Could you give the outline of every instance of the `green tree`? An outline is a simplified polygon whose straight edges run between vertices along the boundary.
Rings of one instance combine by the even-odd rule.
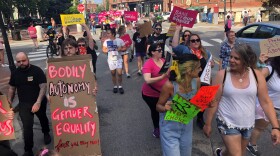
[[[7,22],[6,20],[9,19],[13,18],[12,15],[14,10],[13,3],[14,5],[14,1],[10,0],[0,0],[0,11],[2,11],[4,18],[5,16],[5,22]]]
[[[106,0],[106,11],[109,11],[109,0]]]
[[[65,13],[71,14],[75,14],[80,12],[77,10],[77,6],[79,3],[79,2],[75,0],[72,2],[72,6],[70,6],[66,11],[65,9]]]
[[[279,8],[280,6],[280,1],[278,0],[264,0],[261,2],[263,2],[262,6],[268,10],[273,11],[276,9],[274,8]]]
[[[99,4],[96,9],[95,12],[98,13],[105,10],[105,8],[103,4]]]

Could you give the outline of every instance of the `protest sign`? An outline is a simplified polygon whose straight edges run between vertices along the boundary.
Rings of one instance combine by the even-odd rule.
[[[166,112],[166,114],[164,120],[167,120],[179,122],[184,124],[188,124],[198,113],[201,110],[196,106],[194,105],[189,101],[184,98],[178,94],[175,94],[172,100],[172,110]]]
[[[262,40],[260,43],[260,49],[261,53],[265,53],[266,54],[270,57],[273,57],[280,56],[280,37],[274,37],[276,38],[271,38]]]
[[[197,93],[190,101],[192,103],[200,108],[201,110],[202,111],[207,108],[209,103],[213,100],[219,88],[219,85],[215,85],[217,86],[202,86]]]
[[[212,55],[211,55],[202,73],[200,77],[201,82],[209,85],[211,84],[211,72],[212,68],[211,66],[212,62],[211,64],[212,59]]]
[[[125,21],[137,21],[138,13],[139,12],[133,11],[124,11],[124,16],[123,14]]]
[[[130,47],[132,43],[132,41],[129,35],[127,34],[123,35],[121,38],[124,42],[126,47]]]
[[[174,22],[171,23],[166,36],[174,36],[174,34],[176,30],[176,23],[172,23]]]
[[[61,22],[63,26],[78,24],[82,24],[86,22],[85,21],[83,14],[62,14],[60,15],[61,19]]]
[[[147,22],[145,22],[145,23],[138,26],[140,35],[140,37],[144,37],[153,33],[152,24],[151,26],[151,21]]]
[[[15,138],[14,130],[13,121],[6,118],[4,114],[6,114],[10,109],[7,99],[8,98],[4,95],[0,95],[0,140],[8,140],[15,139]]]
[[[175,5],[171,13],[169,20],[172,22],[176,23],[177,25],[181,25],[187,27],[192,28],[196,20],[197,15],[198,13],[197,11],[189,10],[184,9],[176,6]]]
[[[71,156],[84,155],[101,155],[99,128],[99,120],[95,98],[92,94],[92,91],[95,86],[95,82],[93,74],[93,69],[91,61],[91,55],[82,55],[78,56],[71,56],[62,58],[48,59],[47,77],[48,93],[50,100],[51,117],[54,140],[54,149],[63,155]]]
[[[167,52],[166,55],[165,61],[161,69],[160,68],[159,74],[163,74],[167,72],[170,67],[171,67],[173,58],[172,57],[171,53]]]

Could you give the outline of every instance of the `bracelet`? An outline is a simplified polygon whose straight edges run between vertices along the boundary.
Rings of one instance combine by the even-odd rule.
[[[274,129],[278,129],[276,130],[280,131],[280,128],[278,127],[272,127],[272,131]]]

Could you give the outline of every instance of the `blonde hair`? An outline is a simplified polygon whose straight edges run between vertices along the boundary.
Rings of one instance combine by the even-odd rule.
[[[178,64],[178,70],[179,72],[177,73],[176,80],[179,84],[183,84],[186,80],[186,77],[184,77],[188,74],[189,74],[195,70],[198,65],[199,67],[200,62],[198,61],[186,61],[186,62],[182,64]]]

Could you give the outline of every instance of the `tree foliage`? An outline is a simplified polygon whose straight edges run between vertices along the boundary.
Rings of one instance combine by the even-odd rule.
[[[274,10],[274,8],[279,8],[280,6],[280,0],[262,0],[263,4],[262,5],[263,7],[269,10]]]
[[[109,11],[109,7],[110,3],[109,5],[109,0],[106,0],[106,11]]]
[[[103,4],[99,4],[96,9],[95,12],[98,13],[105,10],[105,8]]]

